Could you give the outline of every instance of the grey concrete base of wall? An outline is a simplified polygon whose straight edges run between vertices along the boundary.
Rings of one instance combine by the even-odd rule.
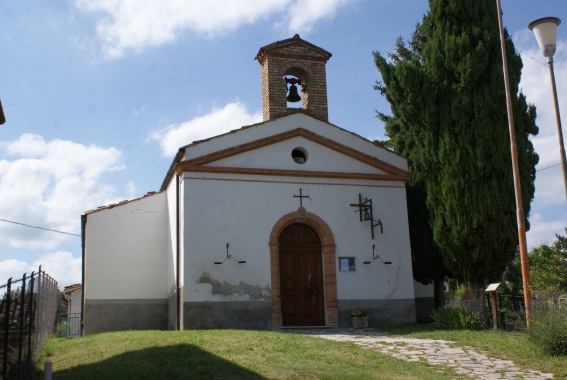
[[[168,299],[120,300],[91,300],[87,299],[85,303],[85,334],[91,334],[112,331],[135,330],[153,329],[166,330],[168,323]]]
[[[167,326],[168,330],[177,330],[177,293],[175,290],[168,298],[168,317],[167,315],[168,322]]]
[[[430,322],[430,317],[434,309],[434,297],[416,297],[415,301],[416,307],[416,314],[417,322],[421,323],[426,322]]]
[[[374,300],[338,300],[339,323],[339,327],[343,328],[350,327],[350,319],[352,311],[357,310],[362,310],[367,311],[370,318],[370,326],[404,323],[416,323],[416,312],[415,299],[411,299]]]
[[[215,328],[224,329],[248,329],[267,330],[271,329],[271,302],[267,301],[249,301],[245,302],[184,302],[184,329],[211,329]]]

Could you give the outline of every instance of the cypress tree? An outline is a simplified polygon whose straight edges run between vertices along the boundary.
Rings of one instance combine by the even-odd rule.
[[[512,169],[496,5],[493,0],[429,0],[430,8],[408,42],[398,39],[395,52],[384,57],[375,51],[375,62],[384,83],[376,86],[390,103],[392,116],[378,115],[385,124],[386,134],[395,150],[407,157],[414,177],[410,186],[422,187],[426,206],[422,220],[426,220],[436,246],[442,255],[445,266],[458,278],[470,282],[476,297],[486,281],[494,282],[499,279],[507,263],[513,258],[518,242]],[[535,106],[527,104],[524,95],[518,91],[522,62],[506,32],[507,55],[522,185],[523,207],[527,218],[534,193],[535,169],[538,158],[528,137],[537,135]]]

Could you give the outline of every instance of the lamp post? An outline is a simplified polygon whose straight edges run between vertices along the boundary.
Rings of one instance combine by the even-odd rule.
[[[556,30],[561,21],[559,18],[553,17],[544,17],[532,21],[527,27],[534,32],[539,46],[544,56],[548,58],[548,65],[550,73],[552,89],[554,99],[554,103],[560,149],[561,163],[563,172],[564,186],[567,200],[567,165],[562,130],[557,94],[554,71],[553,64],[553,56],[556,50]]]
[[[500,0],[496,0],[500,37],[504,79],[509,130],[514,186],[516,206],[517,225],[519,242],[520,255],[525,305],[526,321],[528,327],[532,327],[532,298],[530,281],[529,264],[527,249],[525,221],[524,209],[522,204],[521,181],[516,143],[514,122],[508,71],[505,44],[505,37],[503,28],[501,7]]]

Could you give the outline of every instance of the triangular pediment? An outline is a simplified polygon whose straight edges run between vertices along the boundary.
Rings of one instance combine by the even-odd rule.
[[[187,172],[205,172],[281,176],[357,179],[399,181],[407,181],[410,177],[410,173],[405,170],[348,146],[303,128],[294,129],[227,148],[204,155],[179,162],[176,169],[178,173]],[[305,150],[308,156],[305,163],[299,164],[291,158],[291,153],[295,146]]]

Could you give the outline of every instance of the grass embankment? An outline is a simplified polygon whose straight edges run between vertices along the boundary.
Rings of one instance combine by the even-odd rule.
[[[383,331],[388,331],[391,336],[402,336],[408,338],[439,339],[453,341],[460,345],[467,346],[486,353],[491,357],[511,360],[517,365],[521,367],[554,374],[555,378],[567,378],[567,356],[554,356],[544,353],[541,347],[532,342],[526,334],[518,332],[509,332],[498,330],[480,330],[476,331],[466,330],[436,330],[431,324],[418,325],[390,326],[379,329]]]
[[[75,339],[51,338],[45,347],[41,361],[38,365],[38,379],[44,378],[41,370],[46,359],[53,362],[54,379],[272,379],[436,379],[460,378],[450,371],[437,366],[433,367],[421,362],[406,362],[345,342],[336,342],[300,335],[263,331],[219,330],[202,330],[198,331],[134,331],[100,334]],[[552,373],[558,378],[567,378],[567,357],[547,355],[524,334],[490,330],[472,331],[465,330],[455,331],[436,330],[430,325],[407,325],[409,326],[382,327],[379,331],[388,331],[391,336],[448,340],[486,353],[490,357],[512,360],[519,367]]]
[[[440,373],[443,369],[430,367],[425,364],[406,362],[362,348],[351,343],[342,343],[293,334],[262,331],[219,330],[200,331],[134,331],[99,334],[75,339],[51,338],[44,349],[41,361],[38,365],[38,378],[43,378],[42,370],[45,360],[52,361],[54,379],[278,379],[443,379],[454,378],[450,372]]]

